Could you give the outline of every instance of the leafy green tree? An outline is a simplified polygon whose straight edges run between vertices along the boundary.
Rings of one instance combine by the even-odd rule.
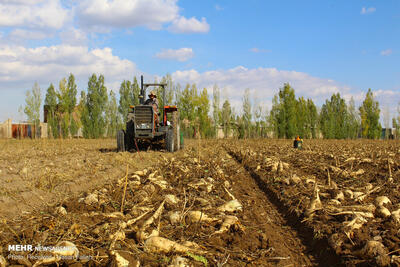
[[[123,121],[126,121],[129,110],[130,105],[131,105],[135,104],[134,89],[133,91],[134,88],[129,80],[124,80],[121,84],[119,91],[120,96],[118,110],[122,117]],[[137,80],[136,83],[137,85]]]
[[[280,137],[279,134],[279,128],[280,130],[279,123],[279,116],[282,109],[281,105],[278,100],[278,95],[275,95],[272,100],[272,106],[268,122],[269,126],[269,131],[272,131],[274,135],[274,137]]]
[[[347,138],[354,139],[358,137],[360,126],[360,121],[359,116],[356,109],[354,100],[355,99],[351,98],[348,105],[347,118],[347,123],[346,121],[347,129]]]
[[[281,131],[281,136],[287,138],[293,138],[296,134],[297,131],[296,126],[296,105],[295,92],[293,88],[287,83],[286,83],[279,93],[279,98],[281,103],[282,111],[280,117],[282,125]]]
[[[165,90],[166,88],[166,105],[172,105],[174,104],[174,100],[175,90],[176,87],[172,80],[172,78],[170,74],[165,74],[167,75],[163,77],[161,81],[161,83],[167,84]],[[164,96],[160,95],[161,98]]]
[[[67,81],[64,77],[59,83],[59,89],[57,93],[58,100],[59,106],[59,118],[61,126],[61,133],[63,138],[67,138],[69,135],[70,113],[69,115],[68,110],[70,105],[69,101],[70,102],[67,85]]]
[[[326,100],[325,104],[321,108],[320,120],[321,130],[324,137],[330,139],[342,139],[347,137],[347,128],[346,124],[347,112],[347,106],[345,100],[341,97],[339,93],[332,95],[330,100]]]
[[[213,88],[213,104],[212,102],[213,109],[213,115],[214,127],[215,135],[217,132],[217,128],[220,122],[220,91],[217,85],[215,84]]]
[[[80,112],[80,121],[82,125],[82,133],[84,138],[90,138],[91,136],[91,123],[89,115],[88,107],[87,102],[87,97],[85,92],[83,91],[81,91],[81,95],[80,100],[78,107],[78,108]]]
[[[78,130],[78,126],[76,121],[74,117],[77,114],[74,114],[76,108],[77,100],[77,86],[75,82],[75,78],[73,74],[70,74],[67,81],[64,77],[59,83],[59,89],[57,93],[58,103],[58,112],[59,120],[61,124],[61,131],[63,138],[67,138],[76,134]]]
[[[214,132],[212,127],[210,118],[208,115],[210,111],[210,102],[208,96],[207,90],[205,87],[201,92],[199,96],[197,98],[195,102],[197,107],[197,112],[196,112],[198,117],[200,126],[199,131],[200,129],[201,136],[206,137],[210,137],[214,136]]]
[[[121,124],[120,119],[120,115],[119,117],[117,102],[115,94],[112,90],[109,94],[109,99],[106,112],[107,126],[107,136],[110,137],[115,137],[119,126]]]
[[[47,107],[47,109],[48,135],[53,137],[54,138],[58,138],[59,136],[58,122],[57,109],[57,95],[53,84],[49,84],[51,85],[48,87],[45,99],[45,104]]]
[[[261,135],[261,131],[262,123],[261,118],[263,110],[262,111],[262,106],[258,101],[256,97],[254,100],[253,116],[255,121],[255,133],[254,131],[255,137],[260,137]]]
[[[250,89],[247,88],[244,93],[242,100],[242,110],[243,112],[242,119],[244,130],[244,136],[245,138],[249,138],[251,134],[251,128],[252,112],[252,107],[250,99]]]
[[[308,133],[309,131],[308,138],[311,135],[312,138],[316,138],[317,134],[318,122],[318,113],[317,108],[311,99],[307,99],[307,111],[308,109],[307,116],[307,124],[309,127]]]
[[[195,129],[194,121],[195,117],[197,93],[197,88],[195,84],[194,83],[191,87],[188,83],[182,91],[180,95],[177,95],[178,99],[178,105],[180,109],[180,114],[181,120],[185,120],[189,122],[191,124],[187,127],[185,126],[183,130],[186,137],[187,136],[193,136]]]
[[[105,112],[107,105],[108,100],[107,93],[107,89],[104,84],[104,78],[103,74],[98,77],[94,74],[89,78],[88,85],[88,92],[86,97],[86,101],[87,117],[89,120],[84,122],[87,128],[86,131],[88,138],[98,138],[103,137],[106,130],[106,123]]]
[[[278,138],[293,138],[297,133],[297,114],[296,116],[297,102],[295,96],[295,92],[293,88],[287,83],[285,83],[283,88],[281,88],[277,96],[273,97],[273,105],[270,114],[270,122]],[[279,101],[277,100],[279,96]]]
[[[302,137],[310,138],[310,133],[308,123],[308,114],[307,101],[302,97],[300,97],[296,103],[296,124],[297,134],[301,136]]]
[[[368,89],[365,99],[359,109],[361,119],[362,137],[372,139],[376,139],[380,137],[381,131],[381,126],[379,121],[380,115],[379,103],[375,100],[371,89]]]
[[[139,85],[136,77],[134,77],[132,85],[133,97],[133,102],[132,102],[134,106],[139,105],[140,101],[139,100],[140,91],[140,87]]]
[[[77,86],[76,84],[74,75],[71,73],[68,78],[67,88],[68,106],[67,110],[69,117],[69,131],[71,135],[71,136],[75,136],[77,134],[78,130],[78,125],[74,116],[74,113],[76,109],[77,101]]]
[[[33,86],[31,91],[27,91],[26,93],[25,102],[24,112],[28,118],[28,121],[32,123],[35,126],[36,132],[34,134],[35,138],[37,133],[40,126],[40,110],[42,101],[41,90],[41,89],[36,81]]]
[[[232,111],[231,106],[228,100],[225,100],[222,107],[221,116],[223,127],[224,132],[224,136],[227,137],[230,131],[230,126],[232,119]]]

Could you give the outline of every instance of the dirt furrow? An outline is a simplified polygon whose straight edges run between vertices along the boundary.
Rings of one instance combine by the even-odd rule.
[[[275,256],[270,257],[271,260],[266,262],[254,262],[255,265],[261,266],[313,266],[317,265],[314,256],[307,252],[307,247],[303,245],[297,231],[293,230],[290,224],[277,208],[275,204],[266,196],[255,179],[254,180],[247,170],[233,158],[229,161],[229,168],[224,168],[228,176],[230,181],[233,185],[233,193],[244,206],[243,223],[248,227],[253,227],[262,232]]]
[[[253,168],[244,163],[241,156],[227,148],[226,148],[229,154],[246,170],[247,174],[242,176],[246,180],[241,182],[240,188],[242,190],[250,185],[254,186],[254,195],[258,197],[265,196],[265,203],[268,203],[267,208],[270,214],[274,216],[277,221],[275,225],[279,236],[276,242],[280,242],[280,238],[284,240],[283,244],[286,244],[289,240],[295,244],[290,246],[290,251],[294,252],[297,255],[302,255],[297,260],[302,260],[308,264],[315,266],[343,266],[342,261],[330,247],[326,239],[315,239],[313,229],[309,226],[301,222],[301,219],[295,212],[291,211],[293,207],[286,205],[279,197],[279,193],[265,181],[265,177],[260,177],[253,169]],[[300,261],[297,261],[299,265],[294,266],[301,266],[301,265]],[[286,227],[287,231],[284,231]]]

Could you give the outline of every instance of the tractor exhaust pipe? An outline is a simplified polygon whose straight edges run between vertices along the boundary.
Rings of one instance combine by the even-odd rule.
[[[144,98],[145,94],[144,89],[143,79],[143,75],[141,75],[141,87],[139,99],[140,104],[143,105],[144,103]]]

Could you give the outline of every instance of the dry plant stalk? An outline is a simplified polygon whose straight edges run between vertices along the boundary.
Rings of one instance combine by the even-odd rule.
[[[389,176],[388,180],[389,182],[393,182],[393,179],[391,169],[389,158],[388,157],[387,163],[388,161],[388,166]]]
[[[123,212],[124,204],[126,195],[126,191],[128,182],[128,168],[129,164],[127,164],[126,172],[125,181],[124,190],[121,203],[121,210],[119,211]]]
[[[331,185],[331,179],[330,175],[329,168],[327,169],[328,183],[329,188]]]

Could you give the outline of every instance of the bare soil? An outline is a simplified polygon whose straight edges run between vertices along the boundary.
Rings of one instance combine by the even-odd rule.
[[[293,150],[291,141],[277,140],[192,140],[186,141],[184,150],[173,153],[162,151],[149,151],[116,153],[114,140],[21,141],[11,140],[0,143],[3,148],[0,157],[0,214],[3,218],[0,229],[0,253],[9,264],[56,266],[56,262],[63,266],[304,266],[396,266],[399,255],[399,225],[393,216],[383,217],[377,214],[375,202],[376,196],[387,196],[392,202],[384,205],[392,214],[399,208],[400,150],[399,142],[360,141],[306,141],[303,150]],[[57,257],[51,262],[39,264],[32,256],[56,256],[55,252],[18,252],[25,260],[10,258],[9,244],[25,244],[54,246],[68,240],[79,250],[80,258],[72,260]],[[361,218],[362,226],[352,229],[346,224],[358,216],[353,206],[369,207],[375,204],[372,217]],[[332,202],[338,193],[347,190],[364,193],[362,200],[347,196]],[[168,249],[148,245],[153,238],[176,244]],[[307,212],[317,189],[321,203],[309,216]],[[383,245],[371,252],[365,248],[368,241],[375,241]],[[331,183],[326,179],[329,168]],[[346,214],[338,214],[340,208]],[[347,213],[350,206],[354,209]]]

